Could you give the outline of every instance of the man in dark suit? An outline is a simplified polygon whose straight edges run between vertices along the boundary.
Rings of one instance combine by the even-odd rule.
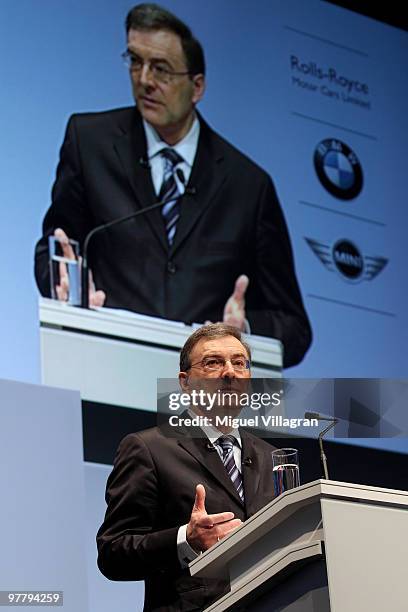
[[[128,44],[124,57],[129,67],[136,107],[72,116],[68,124],[52,195],[52,204],[44,219],[43,237],[36,246],[36,279],[42,295],[50,295],[48,264],[48,237],[53,233],[66,243],[68,237],[82,243],[92,228],[143,208],[170,194],[174,198],[169,209],[155,210],[96,236],[91,242],[89,256],[96,289],[92,286],[90,301],[92,305],[125,308],[146,314],[185,322],[224,321],[257,334],[280,339],[284,346],[284,366],[294,365],[302,359],[311,341],[311,331],[295,275],[293,256],[285,221],[271,179],[266,173],[214,132],[194,109],[205,90],[205,64],[202,48],[187,26],[158,5],[138,5],[130,11],[126,21]],[[62,278],[59,295],[63,300],[66,280]]]
[[[160,612],[204,610],[210,603],[228,591],[228,583],[222,580],[208,580],[190,577],[187,563],[215,544],[273,499],[271,446],[247,431],[226,426],[191,428],[176,424],[176,428],[160,427],[128,435],[119,446],[113,470],[108,480],[106,498],[108,505],[104,522],[97,535],[99,568],[105,576],[113,580],[145,580],[145,612]],[[184,391],[189,391],[206,381],[217,385],[220,390],[239,388],[250,378],[250,350],[235,327],[219,323],[200,327],[187,341],[181,353],[179,381]],[[206,414],[201,408],[190,406],[190,416]],[[230,440],[230,449],[225,451],[225,440]],[[236,406],[231,409],[237,415]]]

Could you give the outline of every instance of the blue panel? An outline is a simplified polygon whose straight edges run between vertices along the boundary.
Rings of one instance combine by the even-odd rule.
[[[0,479],[2,492],[0,508],[1,542],[0,569],[0,590],[64,591],[64,612],[88,611],[88,590],[84,544],[85,532],[85,504],[82,453],[82,420],[79,394],[74,392],[0,380],[1,413],[0,420]]]

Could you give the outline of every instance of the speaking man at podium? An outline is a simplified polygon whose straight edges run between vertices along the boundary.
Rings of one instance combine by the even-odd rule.
[[[90,244],[89,257],[94,283],[90,298],[90,304],[130,309],[139,313],[187,322],[224,321],[256,334],[280,339],[284,347],[284,367],[300,362],[311,343],[311,331],[296,278],[292,250],[286,225],[272,181],[268,174],[213,131],[195,109],[205,91],[205,63],[203,50],[188,26],[168,11],[154,4],[140,4],[131,10],[126,18],[127,46],[123,59],[128,67],[136,106],[103,112],[72,115],[68,124],[52,193],[52,203],[43,222],[43,236],[36,246],[35,265],[36,281],[43,296],[50,296],[48,238],[52,233],[64,241],[68,237],[83,243],[87,234],[95,227],[130,214],[158,201],[167,201],[165,206],[95,236]]]
[[[190,576],[186,565],[203,551],[211,547],[270,501],[274,497],[270,445],[242,429],[203,427],[200,437],[192,437],[188,427],[179,426],[171,436],[164,426],[129,435],[120,443],[112,472],[108,479],[106,496],[107,508],[105,519],[97,535],[99,569],[111,580],[145,580],[145,612],[202,610],[228,590],[228,584],[221,580],[205,580]],[[250,378],[250,348],[242,339],[238,329],[223,323],[202,326],[192,334],[181,351],[179,380],[183,390],[191,389],[202,379],[214,380],[221,391],[238,388]],[[200,414],[200,408],[193,407],[194,414]]]

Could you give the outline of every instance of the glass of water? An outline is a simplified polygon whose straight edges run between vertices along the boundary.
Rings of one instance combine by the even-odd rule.
[[[79,248],[79,242],[72,240],[63,240],[55,236],[49,236],[49,248],[50,258],[49,262],[50,268],[50,274],[51,296],[53,299],[65,302],[70,305],[81,305],[81,278]]]
[[[288,490],[300,486],[300,480],[298,454],[298,450],[293,448],[282,448],[272,452],[273,475],[275,496],[277,496]]]

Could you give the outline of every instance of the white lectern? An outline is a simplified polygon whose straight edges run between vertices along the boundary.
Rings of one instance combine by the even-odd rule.
[[[318,480],[287,492],[272,501],[232,534],[213,547],[190,564],[190,571],[193,576],[225,578],[230,581],[231,591],[208,608],[205,612],[221,612],[225,610],[247,610],[251,612],[382,612],[406,612],[408,605],[407,557],[408,543],[408,492],[332,481]]]

